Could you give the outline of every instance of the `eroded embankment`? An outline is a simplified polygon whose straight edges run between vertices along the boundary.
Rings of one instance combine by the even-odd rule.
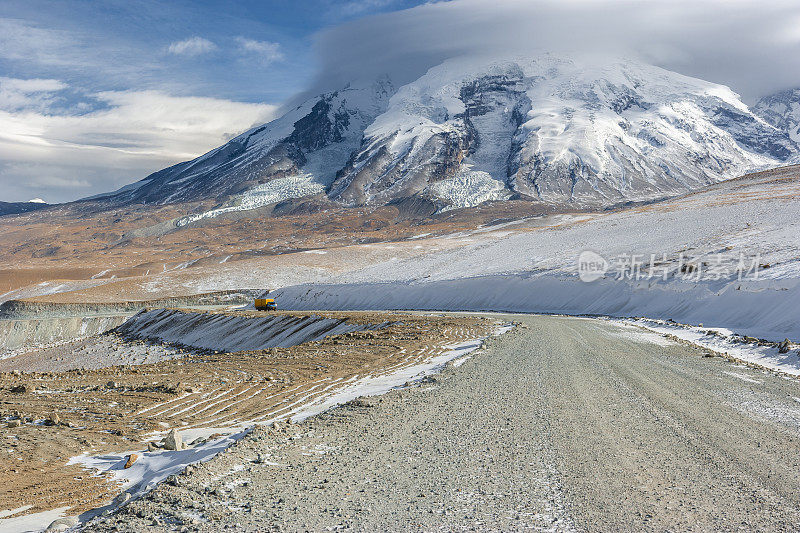
[[[61,318],[24,319],[0,320],[0,358],[12,351],[27,348],[33,349],[40,346],[69,341],[102,333],[118,326],[127,319],[130,315],[110,315],[108,316],[78,316]]]
[[[237,315],[219,313],[189,312],[172,309],[143,310],[113,331],[127,340],[148,340],[154,342],[176,344],[197,348],[230,352],[250,350],[259,350],[276,347],[286,348],[306,342],[320,340],[329,336],[385,327],[389,323],[371,324],[360,324],[351,322],[344,318],[329,318],[313,315],[270,314],[265,316]]]
[[[10,319],[109,315],[113,314],[122,315],[132,315],[145,308],[195,306],[220,305],[233,305],[247,303],[264,290],[247,289],[218,291],[187,296],[164,298],[149,300],[123,300],[111,303],[106,302],[90,303],[79,302],[71,303],[62,303],[34,300],[10,300],[0,304],[0,319]]]
[[[102,333],[121,325],[132,315],[147,307],[233,305],[247,303],[258,290],[239,290],[237,291],[221,291],[184,297],[165,298],[146,301],[123,301],[112,303],[59,303],[31,300],[11,300],[0,305],[0,359],[26,351],[77,340]]]

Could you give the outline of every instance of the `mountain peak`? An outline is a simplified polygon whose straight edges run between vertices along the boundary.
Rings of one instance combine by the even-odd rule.
[[[380,205],[413,198],[430,203],[437,210],[471,206],[489,200],[528,198],[555,204],[602,207],[629,201],[642,201],[677,194],[760,168],[774,166],[798,153],[797,139],[787,135],[782,113],[800,100],[791,95],[764,105],[763,119],[752,112],[731,89],[628,59],[591,60],[547,54],[533,58],[460,57],[445,61],[412,82],[397,88],[385,76],[370,84],[351,85],[305,100],[276,120],[242,134],[221,147],[192,161],[170,167],[112,195],[112,201],[172,202],[205,198],[229,199],[222,211],[264,205],[299,196],[324,194],[343,205]]]

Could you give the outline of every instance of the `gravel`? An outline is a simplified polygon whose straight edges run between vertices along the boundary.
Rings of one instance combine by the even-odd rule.
[[[458,368],[448,368],[438,376],[379,397],[363,398],[293,426],[259,427],[225,453],[183,475],[175,476],[144,497],[86,528],[91,531],[238,530],[525,530],[793,530],[799,522],[800,483],[797,476],[800,458],[800,402],[797,381],[703,355],[704,351],[686,345],[648,342],[646,337],[622,336],[618,326],[592,319],[499,315],[523,322],[515,331],[489,341],[487,347]]]

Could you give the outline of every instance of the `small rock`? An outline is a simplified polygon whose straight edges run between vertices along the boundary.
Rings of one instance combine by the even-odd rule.
[[[59,416],[55,413],[53,413],[49,419],[49,422],[53,425],[59,425],[61,421]]]
[[[12,420],[8,422],[7,427],[12,428],[20,427],[22,424],[21,420]]]
[[[778,345],[778,352],[781,354],[788,353],[788,352],[790,348],[790,342],[787,338]]]
[[[64,517],[55,520],[47,527],[46,531],[62,531],[78,525],[78,519],[75,517]]]
[[[154,442],[148,442],[147,444],[147,448],[148,452],[154,452],[160,449],[160,446]]]
[[[115,498],[114,499],[114,503],[118,505],[121,505],[125,503],[131,499],[131,495],[127,492],[124,492],[120,494]]]
[[[24,393],[27,391],[27,387],[23,384],[19,384],[11,388],[10,391],[11,393],[15,393],[19,394]]]
[[[106,385],[107,388],[111,389],[115,389],[119,386],[117,382],[113,381],[109,381]]]
[[[124,470],[129,468],[137,461],[139,457],[137,453],[133,453],[128,456],[127,461],[124,466]]]
[[[200,437],[199,437],[194,440],[187,446],[192,447],[203,444],[207,441],[206,438]]]
[[[176,429],[172,429],[168,434],[164,442],[164,449],[169,450],[175,451],[185,449],[180,434]]]

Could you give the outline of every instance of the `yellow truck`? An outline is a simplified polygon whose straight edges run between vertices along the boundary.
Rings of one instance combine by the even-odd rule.
[[[277,310],[277,305],[274,299],[270,298],[255,298],[254,305],[255,309],[260,310]]]

